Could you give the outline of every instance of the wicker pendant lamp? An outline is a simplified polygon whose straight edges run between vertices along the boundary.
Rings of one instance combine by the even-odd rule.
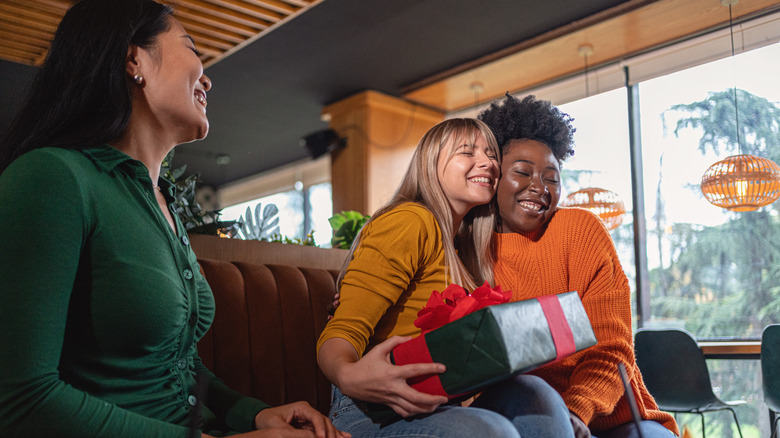
[[[765,158],[743,154],[728,157],[711,165],[705,172],[702,178],[701,189],[706,199],[714,205],[734,212],[752,211],[772,203],[780,197],[780,167],[772,161]]]
[[[741,154],[728,157],[711,165],[702,176],[701,187],[702,192],[707,200],[714,205],[734,212],[752,211],[772,203],[780,197],[780,167],[769,159],[741,153],[742,148],[740,137],[736,85],[734,91],[734,100],[737,143]],[[739,0],[722,0],[722,4],[729,7],[732,59],[734,58],[734,49],[732,7]]]
[[[626,211],[623,203],[617,194],[611,191],[605,189],[593,187],[587,187],[570,194],[559,204],[564,207],[578,207],[590,210],[601,218],[608,230],[613,230],[622,224],[624,215]]]

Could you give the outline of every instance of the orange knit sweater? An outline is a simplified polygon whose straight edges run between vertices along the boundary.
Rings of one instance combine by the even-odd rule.
[[[609,430],[632,420],[617,368],[619,362],[625,363],[642,418],[657,421],[679,436],[678,428],[671,414],[659,411],[656,404],[644,385],[634,357],[630,292],[628,281],[623,271],[610,235],[598,217],[586,210],[575,208],[559,208],[545,229],[532,234],[500,233],[496,234],[498,260],[495,266],[495,283],[513,292],[513,300],[531,299],[537,296],[577,291],[592,324],[599,344],[532,372],[550,383],[562,396],[568,407],[595,432]]]

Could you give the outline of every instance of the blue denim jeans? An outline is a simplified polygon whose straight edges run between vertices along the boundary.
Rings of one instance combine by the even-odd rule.
[[[560,438],[573,437],[574,433],[571,423],[569,411],[560,395],[547,383],[542,379],[536,376],[526,375],[520,375],[514,378],[496,384],[484,391],[471,406],[486,409],[500,414],[510,420],[521,436],[529,438]]]
[[[672,432],[656,421],[647,420],[643,420],[640,424],[643,438],[673,438],[676,436]],[[593,435],[592,438],[639,438],[637,431],[637,426],[632,422],[631,422],[610,430],[599,432],[598,435]]]
[[[353,437],[434,437],[443,438],[462,437],[499,438],[524,436],[530,438],[564,438],[573,436],[568,410],[559,395],[539,377],[522,375],[489,387],[469,408],[455,405],[439,407],[434,413],[397,420],[386,424],[375,423],[361,409],[363,403],[345,396],[335,387],[330,414],[334,426],[340,430],[351,433]]]

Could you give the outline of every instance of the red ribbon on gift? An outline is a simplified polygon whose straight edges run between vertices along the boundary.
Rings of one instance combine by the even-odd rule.
[[[539,302],[541,306],[550,330],[556,350],[556,361],[561,359],[576,352],[576,347],[573,335],[557,295],[541,296],[536,298]]]
[[[394,363],[399,365],[415,363],[434,363],[424,336],[419,336],[395,347],[393,354]],[[443,387],[439,375],[429,374],[427,375],[422,375],[407,379],[407,383],[419,391],[430,394],[447,396],[452,397]]]
[[[426,305],[418,313],[418,317],[413,324],[422,330],[422,335],[473,312],[491,305],[507,303],[511,298],[512,292],[503,292],[499,285],[493,290],[486,281],[482,286],[478,287],[470,294],[461,286],[451,283],[443,292],[433,291]]]
[[[442,292],[434,291],[425,306],[418,313],[418,317],[414,323],[424,334],[490,305],[507,303],[511,300],[512,292],[503,292],[499,285],[493,290],[486,281],[482,286],[478,287],[470,294],[462,287],[452,283]],[[422,335],[395,347],[393,354],[394,363],[398,364],[421,363],[433,363],[425,338]],[[408,383],[417,390],[429,394],[444,395],[452,398],[461,396],[457,394],[448,394],[442,385],[439,375],[423,375],[408,379]]]
[[[458,319],[470,313],[491,305],[510,302],[512,292],[502,292],[500,285],[493,289],[486,283],[470,294],[462,287],[452,284],[442,292],[434,291],[423,309],[418,312],[418,317],[414,323],[424,334]],[[577,351],[573,335],[557,295],[537,297],[550,330],[556,351],[555,362]],[[393,351],[393,361],[399,365],[414,363],[433,363],[425,336],[419,336],[395,347]],[[424,393],[447,396],[453,399],[467,394],[450,394],[444,389],[439,374],[418,376],[407,381],[411,386]]]

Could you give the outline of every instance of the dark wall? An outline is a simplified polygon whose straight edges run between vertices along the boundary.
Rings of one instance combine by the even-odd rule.
[[[12,62],[0,60],[0,136],[4,136],[13,118],[16,114],[27,95],[29,88],[38,69],[34,67]]]

